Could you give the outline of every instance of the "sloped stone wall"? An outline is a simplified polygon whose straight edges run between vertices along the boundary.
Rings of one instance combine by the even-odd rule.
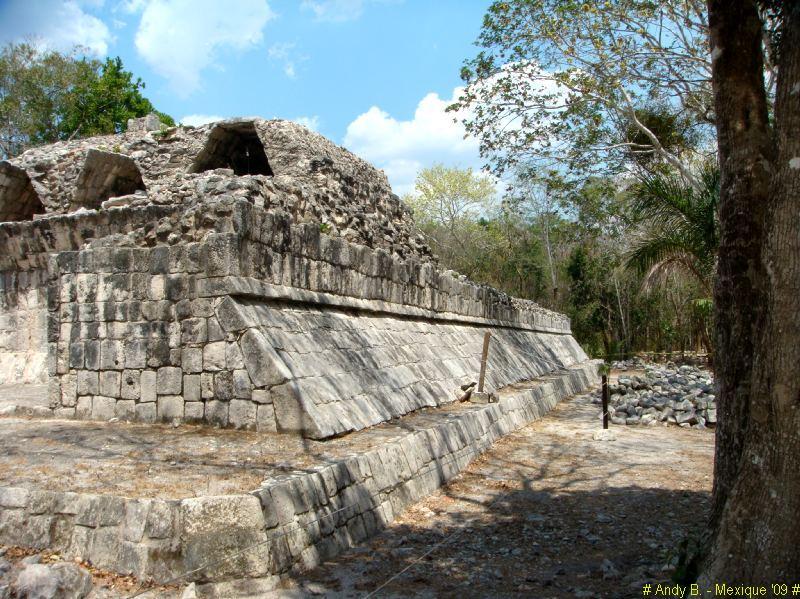
[[[363,428],[423,407],[453,401],[459,385],[476,377],[482,332],[490,330],[496,335],[489,366],[489,386],[497,387],[582,361],[586,357],[571,337],[568,318],[437,268],[435,258],[414,230],[409,211],[390,190],[385,175],[345,150],[295,124],[241,118],[204,127],[133,133],[60,143],[27,152],[3,168],[27,179],[47,213],[28,221],[0,223],[0,267],[4,291],[0,317],[0,374],[8,383],[41,379],[45,362],[51,379],[50,400],[53,412],[62,417],[200,422],[214,425],[295,432],[322,439]],[[260,168],[247,167],[255,152]]]
[[[499,438],[545,415],[560,399],[597,383],[597,364],[590,361],[545,378],[525,391],[503,395],[498,403],[474,407],[413,426],[376,431],[370,450],[265,480],[259,488],[235,495],[163,500],[57,492],[19,487],[0,487],[0,543],[58,550],[67,557],[87,560],[97,567],[162,582],[184,575],[183,581],[216,582],[212,596],[260,595],[272,589],[293,568],[311,568],[349,548],[383,528],[412,503],[428,495],[457,474]]]
[[[308,436],[322,438],[362,429],[403,415],[420,408],[436,406],[453,401],[461,394],[460,385],[477,380],[484,333],[492,332],[486,382],[488,389],[496,389],[586,360],[586,356],[572,337],[512,328],[494,327],[435,319],[417,318],[387,313],[327,308],[302,304],[266,302],[254,300],[232,300],[226,311],[236,315],[229,319],[229,326],[235,327],[250,380],[264,387],[248,397],[262,404],[273,404],[279,430],[302,432]],[[257,421],[252,407],[252,422]],[[249,393],[243,389],[239,398]]]
[[[330,237],[311,224],[294,225],[289,215],[262,209],[243,199],[201,202],[180,210],[173,206],[117,209],[0,226],[10,251],[0,261],[11,272],[42,270],[47,273],[47,328],[52,380],[50,398],[54,413],[62,417],[200,422],[230,427],[290,431],[321,438],[363,428],[421,407],[453,401],[458,384],[476,376],[482,331],[494,329],[497,341],[490,358],[489,385],[500,386],[586,359],[569,334],[569,323],[564,317],[416,261]],[[420,358],[433,351],[450,357],[431,362]],[[355,339],[364,344],[358,351],[345,345]],[[264,365],[272,365],[273,374],[265,375]]]

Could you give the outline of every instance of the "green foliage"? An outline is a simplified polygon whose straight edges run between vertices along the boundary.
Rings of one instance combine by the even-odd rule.
[[[420,224],[433,223],[451,228],[467,220],[474,220],[490,209],[495,193],[494,185],[487,177],[477,174],[471,169],[463,169],[436,164],[431,167],[421,170],[417,177],[414,194],[406,198]]]
[[[434,250],[445,263],[469,276],[473,276],[480,266],[473,256],[488,253],[495,242],[496,232],[493,228],[481,225],[478,221],[494,210],[495,190],[491,180],[468,169],[461,169],[438,164],[423,170],[418,174],[414,193],[403,198],[413,211],[417,224]]]
[[[686,153],[692,151],[700,142],[700,136],[691,118],[686,115],[676,112],[673,107],[665,103],[660,103],[635,109],[636,119],[656,136],[663,148],[675,156],[680,157]],[[627,151],[632,161],[642,167],[651,167],[660,161],[658,154],[654,150],[652,142],[642,129],[632,122],[627,122],[620,140],[626,145]]]
[[[665,277],[676,270],[696,280],[704,289],[707,297],[711,297],[711,283],[714,272],[717,247],[719,240],[717,210],[719,195],[719,171],[716,165],[709,165],[697,177],[703,186],[696,191],[675,174],[657,172],[643,177],[633,190],[631,212],[636,228],[633,233],[627,263],[644,275],[645,288],[651,288],[664,281]]]
[[[489,284],[516,296],[529,299],[570,316],[574,335],[591,355],[614,359],[638,350],[663,351],[709,347],[710,320],[701,316],[707,305],[695,300],[701,292],[694,281],[671,276],[669,288],[659,294],[640,293],[646,271],[625,267],[632,233],[639,230],[649,209],[630,198],[634,193],[626,183],[609,178],[592,177],[577,185],[552,172],[524,172],[512,181],[506,194],[499,203],[493,195],[457,192],[452,189],[476,189],[475,181],[469,181],[468,172],[440,167],[424,174],[416,196],[405,198],[414,205],[419,227],[439,256],[443,266],[461,272],[477,282]],[[448,202],[431,190],[450,190]],[[439,178],[463,182],[459,185],[445,184]],[[441,209],[452,201],[458,208]]]
[[[0,153],[7,158],[16,155],[29,146],[69,139],[74,137],[123,132],[128,119],[143,116],[155,111],[164,123],[174,126],[174,120],[167,115],[156,111],[150,101],[143,96],[144,83],[125,70],[120,58],[108,58],[103,62],[79,56],[79,48],[68,54],[51,51],[43,51],[29,44],[8,44],[0,52]]]
[[[592,174],[608,175],[621,170],[631,159],[630,150],[644,144],[683,175],[685,165],[668,138],[663,144],[657,135],[663,131],[652,131],[638,117],[643,106],[670,106],[673,114],[681,113],[701,137],[713,138],[713,105],[711,94],[705,3],[701,0],[619,0],[612,2],[577,2],[573,0],[503,0],[494,2],[487,11],[477,43],[481,51],[464,65],[461,76],[467,85],[463,96],[450,108],[464,114],[467,131],[480,140],[482,155],[491,158],[499,173],[517,164],[535,164],[540,168],[559,168],[581,179]],[[620,141],[620,134],[632,127],[637,131],[632,142]]]

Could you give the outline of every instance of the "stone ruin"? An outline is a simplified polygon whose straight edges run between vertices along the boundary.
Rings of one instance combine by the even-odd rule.
[[[509,404],[482,406],[481,416],[447,452],[419,446],[419,472],[451,453],[463,464],[494,438],[540,415],[542,396],[550,402],[595,380],[593,368],[571,334],[568,318],[441,268],[422,236],[415,231],[409,210],[392,191],[384,174],[351,153],[295,123],[251,118],[222,121],[201,127],[157,129],[153,123],[132,122],[127,133],[58,143],[30,150],[0,166],[0,385],[48,383],[49,414],[57,418],[109,421],[188,423],[330,439],[388,422],[418,410],[451,404],[463,393],[460,387],[477,379],[484,332],[493,333],[485,382],[490,391],[565,371],[581,375],[545,394],[525,392]],[[405,502],[435,489],[455,471],[438,466],[438,474],[401,500]],[[385,503],[398,482],[366,495]],[[360,513],[366,535],[392,516],[382,515],[369,525]],[[165,576],[143,565],[126,569],[158,578]],[[396,475],[410,481],[421,474],[399,466]],[[306,560],[310,541],[287,564]],[[256,504],[268,510],[263,488]],[[254,576],[246,568],[235,575]]]

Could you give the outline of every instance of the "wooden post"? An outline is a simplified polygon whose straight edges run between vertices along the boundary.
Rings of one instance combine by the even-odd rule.
[[[486,367],[488,357],[489,345],[491,333],[487,331],[484,335],[482,354],[481,361],[479,379],[477,392],[483,392],[484,386]]]
[[[602,399],[603,421],[603,429],[608,429],[608,404],[609,400],[608,387],[608,378],[606,374],[602,374]]]

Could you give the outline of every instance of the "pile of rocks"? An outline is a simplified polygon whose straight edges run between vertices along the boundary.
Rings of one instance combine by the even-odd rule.
[[[620,374],[616,384],[609,385],[609,394],[611,422],[618,425],[640,425],[675,424],[685,427],[702,428],[715,425],[717,420],[713,376],[709,371],[690,365],[677,366],[671,362],[665,365],[650,365],[645,368],[645,376]],[[600,390],[594,392],[593,403],[601,404]]]

